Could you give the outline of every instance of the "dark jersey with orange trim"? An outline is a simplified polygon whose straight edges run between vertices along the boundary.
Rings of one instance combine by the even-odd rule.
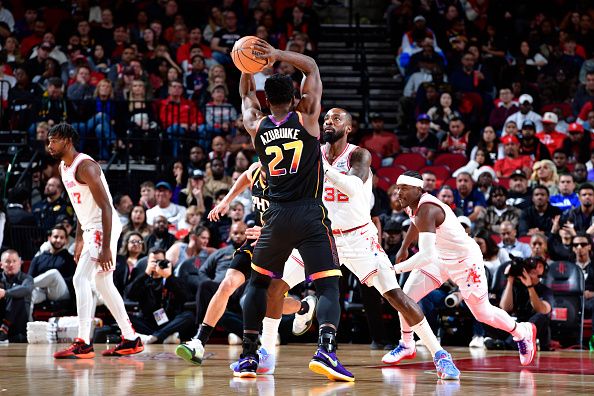
[[[270,201],[277,202],[285,202],[309,199],[321,199],[323,184],[323,169],[321,157],[320,144],[317,138],[309,134],[300,120],[300,113],[291,111],[283,120],[275,120],[271,115],[262,119],[258,127],[254,142],[256,151],[266,170],[268,187],[267,196]]]
[[[266,197],[268,187],[266,183],[265,175],[263,175],[261,167],[255,169],[251,176],[251,185],[252,205],[255,221],[255,225],[262,227],[263,225],[262,220],[262,216],[269,206],[269,202]]]

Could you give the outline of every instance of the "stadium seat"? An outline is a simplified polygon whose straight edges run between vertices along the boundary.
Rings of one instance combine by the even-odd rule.
[[[583,333],[584,307],[584,299],[585,281],[582,269],[574,263],[564,261],[552,262],[543,280],[545,285],[552,289],[555,299],[551,317],[551,331],[553,339],[573,345],[576,343],[581,346]]]
[[[496,244],[499,244],[502,240],[501,236],[498,234],[493,233],[492,235],[491,233],[491,237]]]
[[[436,166],[442,165],[447,166],[450,170],[452,172],[467,164],[468,160],[466,156],[459,154],[444,153],[437,156],[433,162],[433,165]]]
[[[391,185],[390,181],[386,177],[382,177],[378,176],[377,187],[381,189],[386,192],[387,192]]]
[[[553,112],[554,108],[558,108],[561,110],[563,119],[573,115],[573,111],[571,107],[570,103],[552,103],[547,105],[542,106],[541,110],[541,114],[544,114],[546,112]]]
[[[403,166],[407,170],[411,170],[418,171],[422,168],[426,166],[426,158],[420,154],[416,153],[404,153],[396,156],[392,164],[393,168],[399,165]]]
[[[383,168],[378,168],[377,173],[378,177],[382,177],[389,181],[390,185],[395,184],[397,180],[397,179],[405,170],[400,167],[387,167]]]
[[[528,244],[530,243],[531,237],[532,236],[524,235],[526,236],[522,236],[518,237],[518,241]]]
[[[381,167],[382,157],[380,154],[374,151],[370,151],[371,157],[371,166],[374,170],[378,170]]]
[[[456,179],[452,177],[449,177],[444,183],[443,181],[443,185],[447,185],[453,189],[456,189]]]
[[[509,189],[510,180],[511,179],[502,177],[497,180],[499,180],[497,184],[500,186],[504,187],[505,189]]]

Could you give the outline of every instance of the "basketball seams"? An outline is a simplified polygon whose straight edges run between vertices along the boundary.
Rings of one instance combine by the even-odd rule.
[[[232,59],[236,66],[241,70],[251,74],[259,72],[268,65],[268,60],[255,57],[251,57],[251,49],[247,47],[252,44],[255,39],[254,36],[246,36],[237,41],[234,45],[231,54]]]

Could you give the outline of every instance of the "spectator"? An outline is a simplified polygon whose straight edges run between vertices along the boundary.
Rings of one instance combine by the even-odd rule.
[[[454,154],[461,154],[466,155],[466,151],[469,143],[469,138],[470,132],[465,132],[465,125],[462,119],[458,117],[455,117],[450,120],[448,133],[446,135],[441,145],[441,150]]]
[[[152,232],[149,236],[145,238],[146,249],[150,250],[154,248],[161,249],[165,251],[171,247],[176,241],[175,237],[168,230],[169,225],[166,217],[162,215],[157,215],[154,219],[154,224]]]
[[[494,182],[499,182],[495,172],[492,167],[488,166],[482,166],[473,172],[473,180],[475,181],[477,190],[482,193],[486,201],[488,202],[491,191],[494,186]]]
[[[52,176],[47,182],[44,188],[44,192],[45,200],[42,201],[33,206],[33,213],[36,218],[38,227],[40,227],[44,232],[48,232],[52,228],[58,223],[58,218],[65,216],[72,218],[74,214],[74,210],[68,201],[62,197],[64,188],[60,179]]]
[[[456,207],[461,208],[464,216],[466,216],[472,221],[476,221],[480,214],[484,212],[486,206],[486,202],[483,194],[476,189],[473,184],[473,180],[470,174],[462,171],[456,178],[456,190],[454,190],[454,200]]]
[[[534,124],[536,130],[542,130],[541,116],[532,110],[532,106],[534,101],[531,95],[527,94],[522,94],[519,98],[520,107],[518,112],[516,112],[508,117],[505,122],[514,121],[518,125],[523,125],[526,120],[531,120]]]
[[[155,218],[160,215],[164,216],[169,224],[170,223],[173,229],[177,229],[178,223],[185,218],[186,208],[171,202],[172,192],[173,190],[169,182],[161,181],[156,184],[156,206],[146,211],[147,223],[152,226]]]
[[[172,264],[175,267],[191,257],[201,257],[201,261],[206,259],[211,254],[215,251],[215,249],[205,246],[204,242],[208,243],[208,239],[206,235],[202,235],[205,230],[205,227],[198,225],[193,228],[187,237],[183,241],[178,241],[167,250],[166,257]]]
[[[520,152],[521,155],[527,155],[531,157],[532,161],[538,161],[551,158],[550,154],[547,148],[540,140],[536,138],[535,133],[535,126],[534,122],[530,120],[526,120],[522,125],[522,132]]]
[[[463,210],[457,207],[454,200],[454,192],[449,185],[443,185],[437,194],[437,198],[442,202],[450,207],[458,218],[463,217],[467,219],[469,217],[463,216]]]
[[[565,137],[563,142],[562,149],[568,156],[568,161],[571,163],[586,163],[590,158],[592,150],[592,135],[589,131],[585,131],[583,126],[575,122],[568,125],[568,137]]]
[[[518,126],[515,121],[511,120],[506,122],[503,130],[501,134],[501,138],[505,137],[506,136],[511,135],[515,136],[519,138],[519,133]]]
[[[546,186],[537,185],[533,188],[532,195],[532,205],[521,213],[519,227],[519,233],[521,236],[528,235],[532,236],[536,233],[543,233],[547,235],[551,235],[554,217],[561,214],[561,210],[549,204],[549,191]]]
[[[561,148],[566,135],[555,130],[555,128],[558,122],[558,118],[556,114],[552,112],[546,112],[542,119],[543,130],[536,134],[536,138],[538,138],[547,148],[552,157],[554,151]]]
[[[437,193],[436,185],[437,181],[436,174],[430,171],[426,171],[422,173],[423,185],[423,191],[424,191],[433,195]]]
[[[575,191],[575,184],[573,176],[567,173],[559,175],[559,194],[552,195],[550,199],[551,205],[558,207],[565,214],[571,209],[579,206],[580,202],[577,194]]]
[[[65,248],[68,237],[67,230],[61,225],[56,225],[52,230],[48,237],[51,247],[49,252],[45,252],[33,258],[28,273],[34,280],[34,287],[31,301],[32,305],[40,303],[46,300],[55,301],[61,301],[70,299],[73,288],[72,280],[75,269],[75,263],[73,257]]]
[[[575,233],[573,226],[573,224],[565,223],[562,227],[560,226],[561,216],[556,216],[554,219],[552,232],[547,241],[547,245],[550,259],[555,261],[562,260],[572,260],[572,237]]]
[[[123,242],[118,254],[116,261],[116,266],[113,277],[115,286],[122,296],[126,287],[141,273],[137,268],[138,261],[145,256],[145,248],[144,237],[139,232],[131,231],[123,235]]]
[[[129,232],[135,231],[141,234],[144,239],[151,233],[151,226],[147,224],[146,217],[146,212],[143,206],[139,205],[135,205],[130,212],[127,224],[123,227],[122,234],[124,235]]]
[[[53,48],[53,46],[49,43],[44,42],[37,47],[36,56],[31,58],[25,63],[25,67],[27,70],[29,75],[33,81],[37,81],[42,75],[45,71],[45,63],[48,58],[49,60],[49,55]]]
[[[48,86],[41,99],[41,102],[36,121],[46,121],[51,125],[52,125],[67,121],[67,105],[63,95],[63,83],[61,79],[56,77],[48,79]]]
[[[557,169],[557,174],[569,173],[568,162],[568,157],[566,153],[566,152],[561,149],[558,149],[553,152],[552,160],[555,165]]]
[[[67,92],[67,98],[73,101],[79,101],[91,99],[93,98],[95,87],[90,84],[91,74],[90,68],[87,66],[79,66],[76,71],[76,78],[75,82],[68,87]]]
[[[510,259],[508,251],[504,249],[500,249],[493,239],[491,235],[488,231],[481,229],[475,234],[474,238],[481,250],[483,257],[483,263],[486,269],[489,273],[490,278],[494,277],[497,270],[500,265],[509,261]]]
[[[430,131],[430,117],[426,114],[421,114],[417,117],[416,128],[416,134],[409,137],[402,151],[418,153],[424,156],[428,162],[433,160],[438,149],[439,143],[437,138]]]
[[[400,53],[397,58],[397,65],[399,68],[402,76],[408,75],[406,70],[409,65],[412,56],[422,50],[422,45],[427,37],[433,40],[434,52],[438,54],[443,58],[445,58],[441,49],[437,45],[434,32],[426,26],[426,20],[424,16],[418,14],[413,21],[413,29],[408,31],[403,35],[400,49]]]
[[[36,221],[35,217],[31,212],[31,208],[29,200],[30,192],[20,187],[14,187],[9,191],[8,198],[8,203],[6,209],[6,216],[8,224],[12,226],[36,226]]]
[[[211,58],[212,54],[211,49],[208,45],[204,43],[203,39],[202,30],[198,27],[194,27],[189,31],[188,41],[180,46],[177,50],[176,55],[176,60],[178,64],[183,64],[184,61],[188,61],[192,58],[191,54],[191,50],[196,46],[202,51],[202,55],[206,58]]]
[[[520,241],[516,239],[517,233],[517,229],[515,225],[509,221],[503,221],[500,225],[499,232],[502,239],[498,246],[507,251],[511,255],[522,258],[527,258],[531,256],[531,250],[530,245]]]
[[[391,220],[389,220],[382,228],[383,235],[382,238],[383,244],[383,248],[392,263],[394,264],[396,256],[399,250],[402,245],[403,239],[403,235],[402,224]]]
[[[442,136],[447,132],[451,120],[456,117],[460,117],[459,112],[452,108],[452,98],[449,92],[444,92],[440,94],[439,104],[430,108],[427,113],[431,120],[431,130],[438,136]]]
[[[532,161],[528,155],[520,155],[520,142],[516,136],[510,135],[504,137],[502,141],[504,148],[505,157],[496,161],[494,167],[497,177],[509,177],[517,170],[521,170],[526,174],[530,174],[532,167]]]
[[[507,204],[507,191],[504,187],[498,186],[494,186],[491,190],[489,199],[488,201],[490,204],[487,208],[478,218],[475,224],[475,229],[485,229],[493,233],[499,234],[501,233],[500,229],[503,222],[507,222],[511,223],[514,229],[518,226],[521,212],[520,209]]]
[[[23,342],[26,338],[26,329],[30,314],[30,304],[33,285],[33,280],[31,276],[21,272],[21,266],[22,262],[17,251],[9,249],[2,253],[0,260],[1,261],[0,284],[0,344],[6,344],[10,340]]]
[[[129,195],[125,194],[116,194],[113,198],[114,207],[119,218],[121,223],[122,227],[126,227],[130,220],[130,216],[133,206],[132,200]]]
[[[396,133],[385,130],[384,125],[384,117],[378,113],[371,113],[370,117],[372,128],[372,133],[363,137],[360,142],[360,146],[377,153],[383,158],[390,157],[400,152],[400,146]]]
[[[73,231],[75,230],[76,224],[73,218],[69,216],[63,215],[56,219],[55,225],[61,225],[66,229],[67,237],[64,248],[72,255],[74,255],[75,239],[73,235]],[[41,244],[35,256],[39,256],[41,254],[45,252],[50,252],[51,248],[51,244],[49,240],[47,240]],[[52,230],[50,229],[46,232],[48,233]]]
[[[208,82],[208,75],[206,72],[206,65],[204,57],[200,55],[194,55],[191,59],[191,72],[186,76],[185,81],[186,91],[189,97],[200,105],[204,104],[206,102]]]
[[[142,341],[146,344],[159,343],[179,343],[179,335],[189,331],[194,321],[193,313],[183,310],[184,304],[189,298],[185,284],[172,273],[172,265],[165,258],[165,251],[160,249],[153,249],[149,254],[145,273],[137,277],[126,287],[125,294],[129,299],[139,302],[140,310],[140,316],[131,316],[130,319],[137,331],[149,336]],[[177,338],[174,333],[178,333]]]
[[[562,225],[568,222],[573,225],[575,232],[585,233],[590,235],[594,235],[594,220],[593,216],[594,212],[594,185],[587,183],[582,183],[578,189],[578,194],[580,205],[581,206],[571,209],[567,215],[562,218]]]
[[[494,165],[497,160],[504,157],[504,148],[503,144],[500,144],[495,130],[492,126],[488,125],[483,128],[480,140],[474,148],[470,152],[470,160],[476,160],[476,154],[479,149],[482,149],[488,156],[488,161],[481,165]]]
[[[196,145],[190,149],[190,153],[188,167],[188,174],[192,174],[192,170],[198,169],[204,172],[206,168],[206,164],[208,163],[207,157],[204,149],[200,146]],[[250,145],[251,143],[251,137],[250,139]]]
[[[541,350],[549,350],[550,338],[550,315],[554,300],[553,292],[548,287],[541,283],[540,279],[544,273],[547,265],[545,261],[542,257],[530,257],[528,261],[529,270],[524,269],[523,273],[519,276],[512,276],[508,275],[508,270],[504,272],[508,276],[506,286],[503,292],[500,303],[500,308],[513,315],[520,321],[527,321],[534,324],[537,328],[537,332]],[[516,344],[510,337],[505,342],[506,346],[514,348]]]
[[[198,143],[204,147],[210,146],[210,142],[211,136],[226,136],[234,134],[233,125],[234,122],[237,117],[237,111],[233,106],[233,105],[227,102],[225,85],[216,85],[211,91],[211,96],[212,100],[206,104],[205,115],[205,137]]]
[[[489,76],[481,66],[477,67],[477,58],[472,52],[466,52],[461,59],[460,67],[456,68],[450,75],[450,82],[453,86],[456,92],[465,93],[474,93],[481,94],[489,92],[493,88]]]
[[[585,164],[580,163],[576,163],[573,170],[572,174],[577,185],[579,185],[589,180],[590,180],[594,181],[594,175],[591,175],[593,171],[592,170],[588,171]]]
[[[218,6],[212,6],[208,18],[208,22],[205,27],[203,34],[204,38],[207,42],[211,42],[213,38],[215,33],[223,28],[224,24],[224,17],[220,7]]]
[[[514,96],[510,88],[506,87],[502,87],[499,91],[499,98],[496,102],[495,107],[491,112],[489,118],[489,123],[499,134],[503,129],[506,121],[510,116],[519,111],[519,107],[517,102],[513,100]]]
[[[229,55],[236,41],[240,39],[242,35],[238,28],[238,20],[237,15],[233,10],[224,11],[224,27],[214,33],[213,37],[210,43],[212,51],[213,51],[212,56],[218,63],[223,65],[230,64],[232,61],[230,55]]]
[[[575,259],[575,263],[583,270],[585,281],[585,290],[584,294],[585,302],[585,317],[590,318],[594,318],[594,265],[592,265],[592,247],[591,238],[588,234],[582,233],[578,233],[572,237],[572,248]],[[594,339],[590,338],[590,346],[594,345]]]
[[[204,172],[199,169],[193,169],[190,173],[186,188],[181,191],[179,203],[188,207],[195,206],[198,212],[202,214],[206,211],[204,203],[203,191],[204,181]]]
[[[550,194],[555,195],[559,193],[559,189],[558,185],[559,181],[559,178],[555,164],[550,160],[540,160],[542,161],[535,162],[533,166],[533,171],[531,177],[531,186],[540,185],[546,186]]]
[[[155,199],[156,192],[154,183],[151,181],[144,181],[140,186],[140,194],[141,196],[139,201],[139,205],[143,206],[144,209],[147,210],[155,206],[156,204],[156,197]]]
[[[232,179],[228,176],[224,174],[225,169],[223,160],[219,158],[216,158],[211,161],[210,174],[207,172],[204,183],[203,190],[203,194],[205,201],[205,206],[209,211],[215,197],[215,193],[223,189],[230,189],[232,185]]]
[[[204,214],[204,211],[200,211],[198,207],[194,205],[189,205],[186,211],[186,216],[183,222],[179,226],[178,231],[175,235],[177,239],[181,239],[186,237],[195,227],[199,225],[202,218]]]
[[[573,113],[576,117],[582,108],[586,103],[594,100],[594,70],[586,72],[585,84],[581,84],[578,89],[573,99],[572,106]]]

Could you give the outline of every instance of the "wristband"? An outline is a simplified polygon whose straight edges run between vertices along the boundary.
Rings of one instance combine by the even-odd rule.
[[[529,288],[534,288],[534,285],[533,284],[529,286],[526,286],[526,288],[531,289]]]

